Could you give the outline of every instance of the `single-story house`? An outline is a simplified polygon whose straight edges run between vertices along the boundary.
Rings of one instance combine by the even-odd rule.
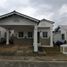
[[[6,36],[6,45],[10,45],[9,39],[11,38],[9,37],[13,37],[14,39],[14,44],[18,44],[25,45],[29,46],[32,45],[34,49],[33,48],[34,52],[38,52],[38,47],[53,47],[53,32],[52,34],[53,28],[53,23],[55,22],[48,20],[45,19],[39,20],[26,15],[20,13],[16,11],[14,11],[9,13],[8,13],[1,16],[0,17],[0,27],[3,27],[6,31],[5,38]]]
[[[62,42],[67,41],[67,25],[60,25],[54,30],[53,35],[53,40],[56,44],[57,41],[61,41]]]

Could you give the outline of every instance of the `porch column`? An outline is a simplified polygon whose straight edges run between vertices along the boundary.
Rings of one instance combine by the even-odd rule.
[[[34,37],[33,42],[34,40],[33,44],[34,48],[34,52],[38,52],[38,48],[37,37],[37,26],[35,26],[34,29]]]
[[[50,28],[50,46],[53,47],[53,37],[52,28]]]
[[[6,45],[9,45],[9,31],[7,29],[6,36]]]

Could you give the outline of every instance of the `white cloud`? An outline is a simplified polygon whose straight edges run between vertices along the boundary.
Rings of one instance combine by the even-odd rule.
[[[5,4],[7,0],[0,0],[0,7],[3,8],[7,5]]]
[[[62,15],[66,13],[67,13],[67,4],[66,4],[62,5],[62,6],[59,10],[59,14]]]
[[[53,18],[54,13],[46,12],[45,13],[41,15],[41,14],[36,16],[36,18],[41,19],[47,19],[52,20]]]
[[[64,21],[67,25],[66,20],[67,22],[67,0],[23,0],[25,1],[21,0],[0,0],[0,15],[6,13],[10,12],[14,10],[16,10],[21,13],[24,14],[34,17],[40,19],[45,18],[51,20],[53,20],[54,21],[56,25],[61,24],[61,22],[64,23]]]
[[[16,10],[24,14],[28,15],[33,16],[34,12],[35,14],[35,9],[29,6],[30,7],[26,7],[24,8],[20,7],[17,9]]]

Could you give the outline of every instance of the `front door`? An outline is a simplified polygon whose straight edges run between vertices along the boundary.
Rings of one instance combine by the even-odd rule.
[[[37,33],[38,39],[38,43],[40,43],[40,32]]]

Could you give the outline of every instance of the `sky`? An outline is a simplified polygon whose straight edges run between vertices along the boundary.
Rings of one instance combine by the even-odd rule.
[[[55,22],[54,27],[57,27],[59,25],[67,25],[67,0],[0,0],[0,15],[2,15],[10,12],[15,10],[23,14],[36,18],[40,20],[44,18],[45,19],[47,19]]]

